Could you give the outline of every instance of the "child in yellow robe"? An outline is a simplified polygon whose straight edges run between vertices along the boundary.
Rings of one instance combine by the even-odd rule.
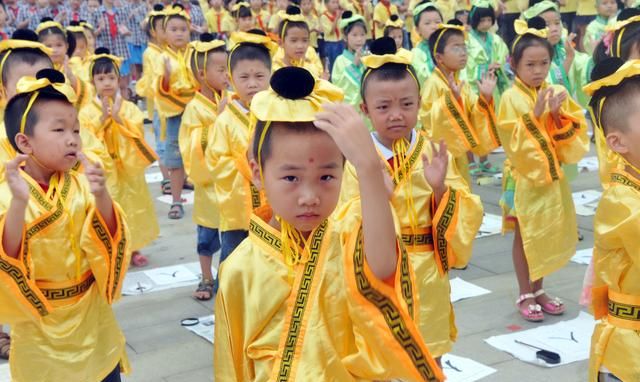
[[[584,90],[592,96],[592,113],[598,134],[602,134],[607,144],[607,150],[621,162],[622,166],[613,170],[610,174],[609,183],[602,196],[594,220],[594,251],[592,260],[594,276],[592,292],[592,306],[597,321],[592,338],[589,374],[589,382],[610,381],[634,381],[640,373],[640,360],[635,356],[640,350],[640,345],[638,313],[640,309],[640,251],[638,239],[640,232],[640,149],[638,145],[638,97],[640,93],[640,61],[632,60],[625,63],[617,57],[602,61],[594,69],[591,83]]]
[[[374,41],[370,47],[372,54],[362,59],[367,67],[363,84],[363,109],[372,122],[374,132],[371,136],[381,161],[385,164],[384,171],[393,182],[391,201],[416,279],[416,289],[419,297],[414,316],[419,329],[432,355],[439,358],[450,351],[457,336],[453,308],[450,301],[449,270],[454,267],[465,267],[471,257],[473,241],[482,222],[483,210],[480,198],[471,193],[469,186],[459,174],[442,140],[438,147],[415,128],[418,121],[420,90],[409,58],[396,53],[395,44],[391,38],[385,37]],[[358,178],[352,165],[348,164],[345,169],[341,198],[345,203],[358,195]]]
[[[216,33],[218,39],[226,39],[233,30],[233,23],[231,19],[231,15],[229,13],[224,7],[224,1],[220,0],[210,0],[209,3],[210,6],[208,11],[204,14],[210,33]]]
[[[252,14],[254,24],[253,27],[261,30],[267,33],[268,29],[270,15],[268,11],[263,8],[263,0],[250,0],[250,7]]]
[[[485,73],[480,80],[478,85],[479,97],[472,91],[469,85],[459,79],[459,73],[466,67],[467,59],[464,28],[458,20],[451,20],[449,24],[443,24],[429,37],[429,46],[436,65],[433,73],[424,85],[420,115],[423,128],[429,138],[434,141],[445,140],[448,149],[455,159],[457,167],[467,182],[471,184],[467,152],[481,156],[487,154],[500,145],[497,134],[493,100],[493,94],[496,84],[496,77],[492,71]]]
[[[225,42],[221,40],[214,40],[211,34],[205,33],[200,36],[200,41],[190,43],[189,63],[193,78],[198,85],[199,90],[186,107],[182,119],[179,142],[186,173],[194,185],[194,197],[193,220],[197,226],[197,250],[202,273],[202,279],[193,295],[197,300],[209,300],[213,297],[214,279],[212,273],[212,255],[220,249],[219,230],[219,216],[212,176],[206,167],[205,154],[208,145],[212,144],[213,126],[221,107],[228,86],[227,75],[227,58]]]
[[[258,92],[267,89],[271,72],[271,54],[277,49],[277,45],[267,35],[254,33],[245,33],[239,32],[232,34],[232,40],[237,43],[231,49],[228,58],[231,82],[234,92],[227,101],[223,111],[219,114],[213,126],[212,136],[205,152],[205,158],[213,181],[220,218],[221,251],[220,263],[224,262],[231,253],[247,236],[251,212],[261,205],[261,196],[258,190],[253,186],[247,157],[251,132],[249,109],[253,96]]]
[[[304,67],[317,77],[322,77],[324,70],[317,52],[310,45],[310,30],[305,18],[297,6],[289,6],[286,13],[281,17],[282,21],[279,27],[280,47],[273,59],[273,69],[276,70],[282,67],[291,66]]]
[[[69,40],[74,37],[69,37],[64,27],[60,23],[50,20],[41,22],[35,32],[37,33],[39,41],[46,46],[51,49],[51,57],[55,69],[61,71],[68,79],[76,92],[78,96],[76,101],[79,106],[83,105],[91,99],[92,91],[88,90],[89,84],[81,80],[82,74],[78,72],[74,72],[74,67],[68,63],[68,57],[72,55],[75,43],[75,40]],[[75,68],[77,70],[81,70],[81,68]]]
[[[385,24],[393,14],[398,14],[398,7],[390,2],[390,0],[379,0],[374,8],[373,15],[373,38],[375,39],[379,38],[383,36],[384,28]]]
[[[544,314],[557,315],[564,313],[565,306],[559,299],[549,297],[542,287],[544,277],[563,267],[575,253],[577,240],[577,226],[574,206],[568,181],[561,167],[563,163],[577,163],[589,149],[589,141],[583,109],[566,93],[562,86],[548,85],[545,80],[550,66],[553,49],[547,38],[546,22],[540,17],[533,17],[527,22],[516,20],[515,29],[518,34],[511,52],[511,65],[517,76],[513,86],[502,95],[498,115],[498,131],[509,163],[505,162],[503,181],[503,195],[500,203],[503,208],[503,230],[515,230],[513,259],[520,295],[515,304],[524,320],[537,322],[544,320]]]
[[[313,0],[301,0],[300,5],[301,12],[305,19],[309,28],[310,32],[310,46],[318,53],[318,35],[322,32],[319,23],[319,17],[315,14],[313,6]]]
[[[409,58],[412,58],[411,52],[404,48],[404,39],[405,33],[403,20],[397,15],[393,14],[385,24],[383,36],[392,38],[395,42],[397,51],[398,54],[403,55]]]
[[[343,37],[341,33],[339,25],[341,17],[338,0],[324,0],[326,10],[320,15],[320,24],[323,34],[323,44],[320,54],[326,70],[331,73],[336,58],[341,54],[344,49]]]
[[[86,35],[86,31],[84,27],[80,25],[80,22],[75,21],[71,21],[69,25],[66,29],[67,33],[72,34],[75,41],[75,48],[72,55],[68,60],[68,65],[71,66],[73,72],[78,74],[80,80],[86,83],[90,83],[89,69],[91,52],[88,48],[88,43]]]
[[[185,173],[179,147],[179,132],[182,114],[186,105],[195,94],[195,87],[186,66],[185,59],[190,36],[190,17],[181,6],[176,5],[164,10],[163,28],[167,44],[158,63],[154,67],[154,76],[157,80],[153,87],[156,91],[155,102],[161,124],[161,139],[166,138],[164,155],[161,159],[164,166],[168,169],[171,188],[172,204],[168,213],[169,219],[181,219],[184,215],[184,209],[182,203],[182,190],[184,185]]]
[[[113,166],[107,173],[107,183],[110,193],[118,204],[123,208],[128,225],[133,235],[129,244],[132,250],[131,259],[133,266],[147,266],[148,260],[140,251],[159,236],[159,226],[156,218],[154,204],[145,179],[145,169],[157,160],[157,154],[145,143],[143,123],[144,114],[136,105],[123,99],[119,92],[118,84],[120,76],[120,58],[110,55],[106,48],[99,48],[91,59],[91,78],[96,91],[96,97],[80,109],[79,118],[82,127],[90,130],[104,144],[113,162]]]
[[[438,25],[444,21],[440,12],[431,1],[425,0],[417,5],[413,10],[413,21],[415,26],[414,30],[419,36],[419,41],[412,50],[412,65],[416,71],[420,84],[424,84],[435,68],[435,63],[429,45],[429,38],[437,29]]]
[[[252,29],[254,25],[253,22],[253,15],[252,15],[249,3],[243,1],[235,4],[232,8],[232,14],[234,21],[234,25],[232,31],[246,32]]]
[[[120,381],[120,372],[128,372],[125,340],[110,305],[119,298],[123,280],[127,270],[130,237],[121,208],[111,198],[105,184],[106,176],[100,167],[93,164],[82,154],[77,113],[74,107],[75,93],[60,73],[52,69],[42,69],[36,77],[23,77],[18,84],[19,93],[7,104],[5,119],[8,136],[13,147],[19,154],[6,164],[6,178],[0,184],[0,322],[11,324],[12,338],[10,364],[12,382],[63,381],[76,382],[93,381]],[[79,159],[83,162],[84,175],[71,170]]]
[[[215,360],[215,380],[260,382],[273,380],[352,381],[373,380],[442,381],[442,373],[430,355],[411,317],[415,294],[406,253],[396,240],[391,210],[377,156],[366,127],[359,114],[351,105],[328,103],[340,101],[342,91],[324,80],[316,80],[304,68],[286,67],[274,73],[270,90],[258,93],[251,102],[251,112],[258,120],[253,141],[251,168],[254,181],[263,189],[272,208],[261,209],[251,216],[250,235],[222,265],[220,290],[216,298]],[[332,216],[338,200],[345,157],[353,164],[360,178],[360,200]]]

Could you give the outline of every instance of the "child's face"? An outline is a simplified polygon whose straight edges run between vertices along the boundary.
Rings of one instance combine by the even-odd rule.
[[[116,94],[119,88],[119,80],[118,76],[114,71],[106,73],[98,73],[94,75],[93,80],[97,95],[101,98],[106,98],[115,99]]]
[[[87,47],[90,52],[94,52],[95,50],[95,38],[92,30],[85,30],[85,34],[87,45]]]
[[[4,84],[4,91],[7,99],[10,99],[17,94],[17,82],[23,77],[28,76],[35,77],[36,75],[41,69],[52,68],[51,62],[45,59],[36,61],[32,66],[26,63],[22,63],[19,65],[14,65],[10,68],[6,67],[7,73],[6,80]]]
[[[420,16],[418,26],[418,32],[422,39],[426,41],[436,31],[438,24],[442,24],[442,19],[438,12],[432,10],[428,10],[423,12]]]
[[[485,16],[487,17],[482,17],[479,22],[477,27],[477,31],[485,33],[489,31],[493,25],[493,21],[491,17],[489,16]]]
[[[554,46],[559,43],[562,36],[563,27],[560,15],[557,11],[548,11],[539,15],[545,20],[548,31],[548,41]]]
[[[276,6],[278,10],[286,10],[287,6],[288,6],[289,2],[288,0],[276,0]]]
[[[85,57],[87,53],[87,40],[82,38],[77,38],[76,41],[76,46],[73,55],[79,57]]]
[[[209,5],[210,3],[210,7],[216,9],[220,9],[222,6],[222,0],[210,0]]]
[[[363,111],[369,117],[376,132],[382,140],[391,143],[399,139],[408,137],[412,129],[416,126],[420,104],[420,96],[418,86],[415,80],[408,74],[401,80],[388,81],[373,79],[368,81],[364,96]]]
[[[37,0],[37,3],[40,8],[44,8],[48,6],[49,4],[48,0]]]
[[[306,14],[310,14],[313,8],[313,4],[311,0],[302,0],[300,4],[301,10],[302,13],[306,15]]]
[[[331,13],[335,13],[338,9],[339,8],[339,4],[338,0],[328,0],[327,2],[326,0],[326,5],[327,11]]]
[[[353,27],[346,36],[346,40],[348,49],[355,52],[357,51],[361,51],[365,45],[366,41],[366,33],[363,27],[358,25]]]
[[[69,4],[72,9],[79,9],[82,3],[82,1],[80,0],[69,0]]]
[[[250,7],[254,10],[260,10],[262,6],[262,0],[250,0]]]
[[[609,18],[613,16],[617,13],[618,8],[617,3],[615,0],[599,0],[598,7],[597,5],[597,10],[598,14],[604,17]]]
[[[66,56],[68,47],[67,42],[62,35],[58,34],[46,34],[41,41],[44,45],[52,50],[51,58],[55,65],[59,65],[63,64]]]
[[[227,54],[222,52],[217,52],[209,55],[207,62],[206,73],[205,73],[207,84],[217,91],[221,92],[228,88],[227,61]]]
[[[97,10],[99,8],[100,4],[98,0],[89,0],[87,4],[89,9],[93,10]]]
[[[261,60],[243,60],[236,63],[235,66],[232,70],[232,78],[234,87],[240,99],[246,106],[250,105],[251,100],[256,93],[268,89],[270,77],[271,74],[269,69]]]
[[[448,37],[443,53],[436,53],[436,62],[451,71],[457,72],[461,70],[466,66],[467,60],[467,50],[464,38],[463,36],[456,34]]]
[[[515,67],[516,73],[522,82],[530,87],[537,88],[545,81],[549,71],[551,60],[548,50],[544,46],[538,45],[533,45],[525,49],[520,60]]]
[[[249,17],[241,17],[237,19],[237,23],[238,29],[239,31],[246,32],[253,28],[253,20],[251,16],[247,16]]]
[[[79,133],[80,127],[75,107],[69,102],[49,100],[45,102],[37,102],[32,112],[38,112],[38,122],[33,128],[32,136],[21,134],[16,135],[16,142],[21,151],[29,155],[34,156],[38,163],[50,170],[58,172],[69,171],[78,161],[78,154],[81,150],[81,141]]]
[[[271,155],[263,164],[264,190],[275,215],[279,216],[303,234],[307,234],[321,224],[323,220],[330,216],[338,203],[343,169],[343,155],[329,135],[323,132],[298,133],[281,128],[272,127],[271,140]],[[252,163],[254,182],[261,185],[259,169],[254,159]]]
[[[301,60],[305,58],[306,53],[309,46],[309,31],[302,28],[295,27],[291,28],[291,27],[286,29],[286,34],[284,38],[283,45],[284,52],[287,57],[291,59],[297,60]]]
[[[167,21],[165,28],[165,37],[167,42],[172,48],[177,49],[181,49],[185,47],[189,43],[190,37],[189,25],[187,21],[182,18],[175,17]]]
[[[393,38],[395,42],[396,46],[397,51],[398,50],[403,47],[403,39],[404,37],[403,30],[399,28],[391,28],[388,33],[388,37]]]
[[[468,12],[464,11],[465,12],[460,12],[454,17],[464,25],[466,26],[468,23]]]

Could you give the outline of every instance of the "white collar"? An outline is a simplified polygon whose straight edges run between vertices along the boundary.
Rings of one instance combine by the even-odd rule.
[[[387,161],[392,158],[393,158],[394,154],[392,150],[391,150],[385,146],[379,141],[375,132],[372,132],[371,135],[373,139],[375,145],[381,154]],[[415,145],[417,139],[417,135],[413,129],[411,131],[411,141],[407,153],[411,151]]]

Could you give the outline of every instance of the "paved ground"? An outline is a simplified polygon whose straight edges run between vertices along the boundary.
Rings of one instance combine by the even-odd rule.
[[[453,271],[451,277],[460,276],[465,280],[491,290],[491,294],[455,303],[459,339],[454,348],[454,354],[471,358],[499,370],[484,381],[516,381],[520,382],[547,381],[577,382],[586,380],[587,362],[580,362],[552,369],[541,368],[524,363],[487,345],[483,340],[493,335],[509,333],[508,325],[518,325],[526,329],[537,325],[523,322],[513,305],[517,295],[516,283],[512,268],[511,255],[512,235],[496,235],[475,241],[473,259],[465,271]],[[134,372],[125,379],[131,382],[196,382],[213,381],[212,345],[181,327],[180,320],[186,317],[197,317],[211,314],[213,302],[200,303],[191,298],[192,286],[133,297],[125,297],[115,305],[116,314],[127,338],[127,349]],[[195,246],[195,227],[191,221],[191,208],[187,206],[184,220],[177,222],[166,219],[168,205],[157,202],[155,208],[161,224],[162,236],[150,247],[144,251],[150,258],[150,267],[155,267],[196,261]],[[563,319],[575,318],[580,309],[578,299],[586,266],[569,263],[565,268],[548,278],[545,287],[565,301],[568,309]],[[486,212],[499,214],[498,200],[501,185],[475,186],[475,192],[481,196]],[[572,184],[575,191],[598,188],[597,173],[584,173]],[[577,248],[593,247],[592,218],[578,217],[578,222],[585,239]],[[159,195],[159,183],[150,185],[154,194]],[[501,162],[503,155],[492,155],[491,161]],[[546,323],[558,322],[559,318],[547,318]]]

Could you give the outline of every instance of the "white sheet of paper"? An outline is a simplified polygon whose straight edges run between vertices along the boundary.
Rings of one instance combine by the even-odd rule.
[[[474,382],[486,377],[496,372],[496,370],[490,367],[475,361],[471,359],[458,356],[451,354],[446,354],[442,356],[442,361],[443,371],[447,378],[447,382]]]
[[[590,157],[585,157],[581,160],[580,160],[578,164],[578,168],[580,172],[589,172],[598,171],[599,166],[597,157],[593,156],[588,156]]]
[[[502,231],[502,216],[486,213],[485,212],[481,226],[476,237],[476,239],[498,234]]]
[[[213,314],[208,316],[200,317],[198,325],[190,326],[184,326],[184,328],[192,332],[208,341],[213,344],[214,342],[214,338],[215,318]]]
[[[458,277],[450,280],[451,293],[450,296],[451,302],[456,302],[465,299],[479,296],[491,293],[491,291],[466,281]]]
[[[182,265],[175,265],[167,267],[153,269],[144,271],[147,276],[157,285],[164,285],[199,280],[198,276]]]
[[[598,203],[603,192],[596,190],[584,190],[586,191],[575,192],[572,194],[573,200],[575,205],[576,213],[581,216],[593,216],[597,208]]]
[[[545,367],[554,367],[588,359],[589,355],[591,338],[595,324],[594,317],[585,312],[581,312],[574,320],[562,321],[552,325],[541,326],[533,329],[492,337],[484,340],[490,345],[500,350],[504,351],[525,362]],[[547,350],[558,353],[562,361],[556,365],[550,365],[536,358],[536,349],[513,342],[517,340]]]
[[[571,261],[575,263],[584,265],[588,265],[590,264],[593,253],[593,248],[588,248],[586,249],[578,250],[575,255],[571,258]]]
[[[9,364],[7,363],[2,363],[4,364],[0,364],[0,382],[11,382],[11,377],[10,373]]]
[[[157,284],[152,278],[147,275],[146,271],[169,272],[176,267],[173,266],[165,267],[161,267],[145,271],[129,272],[125,277],[122,290],[122,294],[126,296],[143,294],[181,287],[197,285],[200,280],[201,271],[199,262],[190,262],[192,263],[181,264],[193,274],[197,276],[195,279],[190,279],[186,281],[175,282],[164,284]],[[211,269],[215,279],[217,273],[217,269]]]
[[[145,176],[146,183],[150,184],[154,183],[158,183],[162,181],[163,180],[163,176],[161,172],[154,172],[152,173],[146,173]]]
[[[192,191],[188,190],[189,191],[183,191],[182,194],[182,198],[186,200],[187,201],[182,203],[185,205],[193,205],[194,201],[194,195]],[[171,205],[173,202],[172,196],[170,195],[164,195],[157,197],[157,200],[163,203]]]

